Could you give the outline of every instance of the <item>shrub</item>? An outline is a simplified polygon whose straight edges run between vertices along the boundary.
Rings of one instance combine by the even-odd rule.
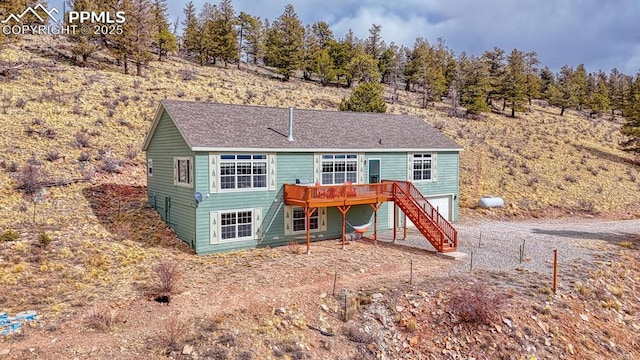
[[[87,151],[83,151],[78,158],[78,161],[82,162],[86,162],[90,160],[91,158],[91,154]]]
[[[121,321],[121,316],[117,310],[109,308],[108,306],[96,306],[88,317],[86,321],[88,326],[93,329],[101,331],[107,331],[112,330],[117,323]]]
[[[90,147],[90,139],[89,135],[85,132],[79,131],[81,132],[76,133],[74,140],[73,140],[71,145],[74,147],[79,148],[86,148]]]
[[[618,244],[618,245],[622,247],[630,249],[633,248],[633,243],[629,241],[623,241]]]
[[[7,172],[12,173],[17,173],[20,168],[18,165],[18,163],[14,161],[12,161],[11,164],[7,165]]]
[[[13,241],[17,240],[19,236],[17,232],[14,230],[10,230],[12,229],[4,231],[1,235],[0,233],[0,242],[9,241]]]
[[[182,69],[178,71],[178,72],[181,77],[182,80],[184,81],[188,81],[197,79],[197,75],[198,75],[197,71],[193,69]]]
[[[53,149],[49,151],[46,156],[46,160],[52,162],[57,160],[61,158],[62,157],[60,153],[56,150]]]
[[[575,176],[571,175],[565,175],[564,178],[565,181],[572,183],[576,183],[578,180]]]
[[[157,290],[161,293],[170,294],[177,290],[177,284],[181,277],[181,273],[177,263],[164,261],[155,266],[155,271],[158,277],[158,286]]]
[[[39,235],[38,240],[40,244],[43,248],[46,248],[52,243],[53,239],[46,233],[44,232]]]
[[[18,188],[23,189],[26,194],[32,194],[36,192],[41,186],[42,178],[42,173],[39,167],[31,164],[27,164],[20,173],[18,180]]]
[[[55,138],[57,133],[55,133],[57,132],[53,129],[48,128],[46,129],[41,130],[40,135],[45,138],[49,139],[53,139]]]
[[[103,160],[102,169],[108,173],[119,173],[122,165],[122,163],[120,160],[110,157],[105,157]]]
[[[491,290],[488,285],[483,282],[477,282],[472,285],[458,289],[450,298],[448,304],[451,312],[456,316],[459,321],[463,322],[479,324],[489,324],[500,315],[504,302],[504,298],[503,294]]]
[[[127,147],[126,155],[129,160],[133,160],[138,156],[139,152],[137,148],[132,144],[128,144]]]
[[[179,350],[179,344],[181,340],[182,340],[186,333],[186,325],[184,321],[180,319],[178,315],[173,312],[164,322],[161,337],[163,344],[167,349],[169,353],[172,350]]]
[[[290,253],[295,254],[301,254],[304,252],[304,248],[295,240],[291,240],[287,245],[287,248]]]

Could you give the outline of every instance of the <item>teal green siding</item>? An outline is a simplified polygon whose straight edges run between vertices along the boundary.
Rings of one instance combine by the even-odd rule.
[[[147,183],[149,204],[158,211],[160,215],[174,231],[178,237],[193,247],[196,239],[195,222],[195,203],[193,195],[195,189],[174,185],[174,156],[194,156],[171,119],[165,111],[161,117],[146,152],[147,159],[153,159],[153,176],[147,176]]]
[[[432,182],[414,182],[414,184],[428,199],[430,196],[445,195],[453,195],[452,208],[452,220],[456,221],[458,218],[459,178],[459,152],[437,152],[437,180]]]
[[[192,152],[167,114],[163,113],[147,149],[147,158],[153,160],[153,176],[148,176],[148,192],[149,202],[180,238],[201,254],[234,250],[254,247],[283,245],[293,240],[304,242],[307,235],[301,234],[285,236],[285,206],[282,201],[283,184],[295,183],[296,178],[314,179],[314,153],[276,153],[276,190],[230,191],[219,191],[210,193],[210,175],[212,171],[209,152]],[[261,208],[262,224],[262,236],[255,240],[211,243],[211,224],[210,213],[228,210],[250,209]],[[455,152],[437,152],[436,181],[414,183],[427,197],[441,195],[453,196],[452,219],[458,219],[458,197],[459,153]],[[364,154],[364,159],[380,159],[381,179],[392,180],[408,180],[408,162],[407,153],[387,153],[373,152]],[[190,156],[193,160],[193,187],[174,186],[174,158],[178,156]],[[327,213],[327,230],[311,233],[312,240],[340,238],[342,231],[342,217],[337,208],[328,208]],[[368,204],[351,207],[347,215],[347,222],[357,226],[370,222],[374,211]],[[394,204],[385,202],[378,212],[378,230],[387,229],[392,222],[389,209]],[[203,194],[203,201],[197,204],[194,198],[194,191]],[[368,181],[368,164],[364,169],[364,180]],[[347,232],[352,232],[351,226],[347,225]]]

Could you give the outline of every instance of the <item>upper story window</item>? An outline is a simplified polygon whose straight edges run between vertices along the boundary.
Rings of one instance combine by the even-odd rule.
[[[192,180],[193,166],[191,157],[176,157],[175,160],[174,176],[175,184],[181,186],[192,187]]]
[[[348,182],[357,183],[358,163],[357,154],[333,154],[331,155],[322,155],[321,170],[321,183],[324,185],[339,184],[343,184]]]
[[[413,181],[428,180],[432,180],[432,176],[433,162],[432,154],[424,153],[422,154],[413,154],[412,166],[413,174]]]
[[[220,189],[226,189],[267,188],[267,156],[263,154],[222,154],[220,157]]]

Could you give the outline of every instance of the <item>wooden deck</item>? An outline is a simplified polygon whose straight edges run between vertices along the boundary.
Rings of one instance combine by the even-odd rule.
[[[393,200],[393,183],[376,183],[373,184],[326,185],[328,186],[316,185],[305,186],[301,185],[284,185],[284,199],[286,204],[312,208],[323,207],[331,207],[348,206],[364,204],[376,204]]]

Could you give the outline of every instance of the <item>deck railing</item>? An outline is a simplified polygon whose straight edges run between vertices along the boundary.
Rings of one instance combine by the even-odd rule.
[[[402,189],[404,193],[408,195],[415,203],[415,205],[421,208],[426,212],[442,231],[452,246],[457,247],[457,231],[450,222],[443,217],[433,206],[423,194],[417,189],[413,183],[405,181],[388,180],[384,180],[383,183],[387,182],[393,184],[395,184]]]
[[[303,202],[309,204],[313,203],[334,202],[341,202],[359,199],[378,198],[378,197],[388,199],[393,195],[393,183],[376,183],[372,184],[354,184],[332,185],[302,185],[284,184],[284,196],[286,202]]]

